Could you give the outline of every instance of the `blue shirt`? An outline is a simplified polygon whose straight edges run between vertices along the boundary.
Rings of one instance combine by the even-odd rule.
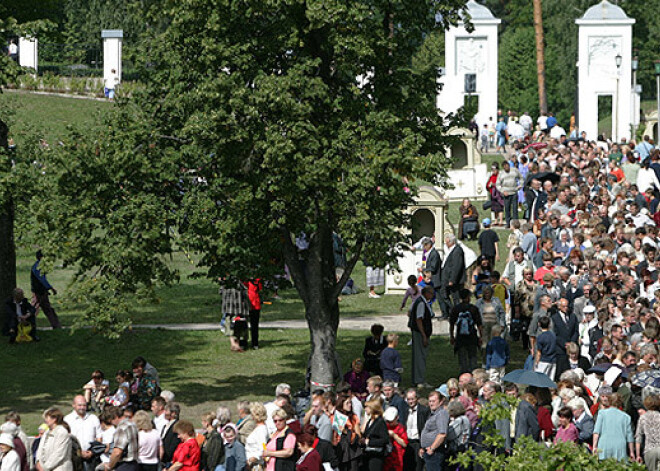
[[[486,369],[503,367],[507,365],[510,357],[510,348],[507,342],[500,335],[490,340],[486,349]]]
[[[552,331],[548,330],[549,331],[543,331],[537,338],[537,350],[541,353],[540,360],[541,362],[550,363],[556,363],[556,336]]]
[[[401,383],[401,374],[395,370],[402,368],[402,363],[400,354],[395,348],[387,347],[382,351],[380,359],[380,365],[382,372],[383,379],[393,381],[397,383]]]
[[[40,260],[37,260],[33,265],[31,269],[32,292],[39,293],[52,289],[52,287],[48,281],[45,275],[41,274],[39,267]],[[37,286],[40,284],[42,286]]]

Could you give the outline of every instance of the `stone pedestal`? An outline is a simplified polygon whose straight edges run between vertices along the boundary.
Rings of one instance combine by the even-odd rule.
[[[447,220],[448,202],[439,188],[430,186],[423,186],[419,190],[415,205],[406,210],[412,217],[412,231],[408,227],[405,236],[412,234],[413,242],[417,242],[423,237],[436,236],[436,249],[442,254],[443,241],[445,233],[454,233]],[[407,277],[412,274],[418,274],[417,268],[421,267],[423,249],[417,250],[406,250],[399,259],[399,270],[394,272],[387,271],[385,285],[387,294],[403,293],[407,288]]]
[[[120,82],[122,77],[122,52],[123,30],[104,30],[100,33],[103,40],[103,73],[104,81],[109,78],[113,69],[115,70]]]
[[[631,70],[632,48],[632,26],[636,21],[628,17],[622,8],[605,0],[591,8],[575,23],[579,26],[578,95],[578,108],[577,125],[580,131],[586,131],[588,140],[596,140],[598,133],[598,96],[612,96],[612,131],[611,136],[616,143],[623,137],[631,139],[631,120],[633,105],[633,97]],[[616,56],[621,56],[621,65],[617,69]]]
[[[38,69],[38,41],[36,38],[22,37],[18,41],[19,55],[19,66],[24,67],[34,69],[36,73]]]
[[[473,0],[469,0],[466,5],[474,30],[470,34],[463,25],[451,28],[445,32],[445,75],[438,80],[442,87],[437,98],[437,107],[445,113],[453,113],[464,106],[467,94],[465,90],[465,74],[476,74],[476,90],[470,94],[472,100],[478,100],[476,119],[481,125],[497,117],[498,95],[498,27],[501,21],[493,16],[489,9]]]
[[[462,128],[454,128],[449,131],[449,135],[460,138],[451,147],[447,149],[447,156],[453,159],[453,169],[448,171],[448,180],[455,188],[443,190],[445,195],[450,201],[462,200],[464,198],[468,198],[472,200],[483,200],[487,198],[488,194],[485,187],[488,176],[488,169],[486,165],[481,163],[481,154],[478,149],[478,144],[476,136],[468,129]]]

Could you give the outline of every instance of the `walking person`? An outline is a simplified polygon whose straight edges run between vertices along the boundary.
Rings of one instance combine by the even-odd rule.
[[[457,243],[455,234],[446,234],[445,238],[446,254],[442,264],[441,273],[441,282],[440,286],[441,290],[440,297],[443,314],[443,318],[448,319],[454,306],[459,303],[459,291],[464,285],[466,281],[466,271],[464,251]]]
[[[502,164],[502,171],[499,172],[497,179],[496,185],[500,190],[504,198],[505,223],[505,227],[509,228],[512,219],[518,219],[518,195],[517,193],[522,187],[523,178],[519,170],[511,167],[508,161],[504,161]]]
[[[43,257],[43,252],[39,249],[36,253],[36,260],[31,269],[31,290],[33,294],[32,304],[35,309],[35,317],[41,307],[50,324],[53,329],[61,328],[61,324],[55,311],[50,304],[49,295],[49,291],[52,291],[53,296],[57,294],[57,290],[50,284],[45,275],[41,273],[39,265]]]
[[[481,326],[481,316],[477,307],[470,303],[471,291],[467,289],[462,289],[460,293],[461,302],[454,307],[450,319],[450,342],[454,347],[454,351],[458,355],[461,374],[470,372],[477,367],[477,351],[480,344],[482,335]]]

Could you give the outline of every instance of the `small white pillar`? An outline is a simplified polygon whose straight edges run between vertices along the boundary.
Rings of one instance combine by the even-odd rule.
[[[121,82],[122,74],[122,52],[123,30],[102,30],[101,35],[103,42],[103,73],[104,81],[109,78],[113,69],[115,69],[120,83]]]
[[[588,9],[582,17],[576,20],[579,32],[578,45],[578,127],[580,131],[586,131],[588,140],[595,140],[598,133],[598,96],[612,96],[612,133],[611,137],[618,143],[623,137],[631,139],[631,118],[633,106],[632,73],[631,61],[632,57],[632,30],[635,20],[628,17],[622,8],[605,0]],[[620,67],[616,65],[617,56],[620,56]]]
[[[445,114],[453,113],[463,106],[466,95],[465,88],[466,74],[476,74],[476,90],[469,95],[479,100],[476,119],[480,127],[491,119],[497,119],[498,96],[498,28],[501,20],[494,17],[488,8],[478,3],[474,0],[469,0],[466,5],[470,20],[474,28],[473,32],[468,32],[465,26],[465,18],[459,25],[449,28],[445,33],[445,75],[439,79],[442,89],[436,98],[437,107]]]
[[[19,54],[19,65],[22,67],[32,68],[36,72],[38,68],[38,41],[36,38],[24,37],[20,37],[18,42]]]

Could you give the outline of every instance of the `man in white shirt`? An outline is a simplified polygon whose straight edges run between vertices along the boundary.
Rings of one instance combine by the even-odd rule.
[[[422,471],[424,466],[424,461],[419,455],[421,433],[430,414],[430,409],[423,405],[419,404],[417,391],[414,389],[409,389],[406,394],[406,401],[408,406],[404,416],[399,419],[406,429],[408,437],[408,445],[405,451],[404,458],[404,469],[413,471]]]
[[[154,415],[153,423],[160,436],[162,436],[163,429],[166,427],[169,421],[167,419],[165,413],[165,408],[166,402],[164,398],[159,396],[152,400],[151,405],[151,410]]]
[[[101,436],[102,432],[99,419],[95,415],[87,413],[87,402],[82,394],[74,397],[72,405],[73,411],[63,419],[69,426],[71,430],[71,434],[79,441],[81,448],[81,455],[84,461],[85,471],[94,471],[93,454],[89,449],[91,442],[96,440]]]
[[[531,135],[532,131],[533,122],[531,117],[529,116],[528,112],[524,112],[519,121],[527,135]]]
[[[105,90],[105,94],[108,99],[113,100],[115,96],[115,89],[119,82],[119,78],[117,74],[116,69],[111,69],[111,73],[105,80],[104,84]]]
[[[566,137],[566,133],[565,129],[558,125],[555,125],[550,131],[550,137],[559,140],[562,136]]]

